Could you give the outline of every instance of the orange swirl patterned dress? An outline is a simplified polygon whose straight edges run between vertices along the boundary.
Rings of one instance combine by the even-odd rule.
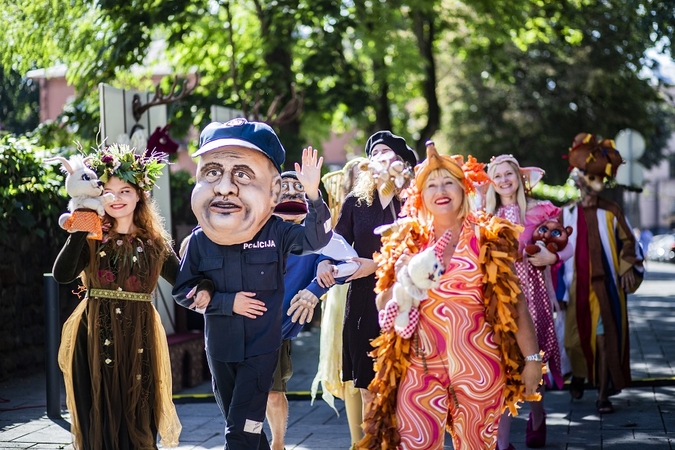
[[[498,423],[502,411],[505,374],[499,350],[493,339],[493,328],[486,322],[481,268],[478,262],[480,244],[468,220],[463,226],[459,242],[438,288],[429,292],[429,298],[420,303],[420,318],[417,344],[412,344],[411,363],[400,385],[397,398],[397,417],[402,449],[443,449],[446,425],[451,433],[455,450],[472,449],[490,449],[495,447]]]

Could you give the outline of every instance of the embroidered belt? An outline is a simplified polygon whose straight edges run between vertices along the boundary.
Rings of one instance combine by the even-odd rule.
[[[114,299],[123,300],[136,301],[151,302],[152,298],[151,294],[147,293],[128,292],[128,291],[101,289],[93,288],[88,290],[89,296],[94,297]]]

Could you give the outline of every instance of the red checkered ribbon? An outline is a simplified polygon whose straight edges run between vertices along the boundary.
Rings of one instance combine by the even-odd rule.
[[[434,245],[435,247],[435,255],[439,261],[443,261],[443,253],[450,240],[452,236],[452,232],[448,228],[444,233]]]

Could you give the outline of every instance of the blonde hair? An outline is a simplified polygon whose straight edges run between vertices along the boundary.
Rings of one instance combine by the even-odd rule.
[[[523,181],[520,170],[520,167],[513,162],[508,160],[504,162],[510,165],[517,175],[518,182],[518,186],[516,194],[516,201],[520,209],[520,214],[521,224],[525,224],[525,215],[526,213],[528,200],[526,195]],[[485,209],[488,214],[495,214],[498,208],[502,205],[500,195],[495,191],[494,184],[490,183],[487,190],[486,194]],[[502,163],[497,164],[490,164],[488,168],[488,174],[491,180],[494,178],[494,174],[496,167]]]
[[[367,163],[367,158],[360,157],[356,157],[348,161],[347,161],[342,169],[342,179],[341,184],[342,196],[343,200],[352,190],[358,178],[358,175],[355,175],[353,170],[355,166],[359,166],[359,175],[363,170],[360,166],[363,163]]]
[[[439,167],[439,168],[432,170],[422,182],[423,190],[424,188],[424,184],[429,177],[438,176],[449,176],[462,188],[462,200],[458,215],[458,221],[462,222],[467,217],[471,211],[471,203],[467,194],[463,180],[458,177],[445,168]],[[422,204],[421,211],[422,219],[429,224],[432,220],[431,215],[426,208],[423,201]]]
[[[376,182],[372,174],[369,170],[362,170],[359,174],[353,187],[352,192],[357,199],[357,204],[359,204],[364,200],[368,206],[372,205],[376,188]]]

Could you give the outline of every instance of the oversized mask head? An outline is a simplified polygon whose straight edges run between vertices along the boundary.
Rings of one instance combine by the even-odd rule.
[[[281,174],[281,199],[279,204],[275,207],[274,214],[282,218],[285,222],[302,223],[307,215],[308,209],[305,197],[305,192],[304,187],[297,178],[296,171],[286,171]]]
[[[606,139],[599,141],[594,135],[587,133],[579,133],[575,137],[569,151],[568,157],[570,166],[576,169],[576,180],[581,188],[588,191],[598,192],[604,189],[606,177],[614,178],[619,166],[623,163],[623,159],[615,147],[614,141],[610,139]]]
[[[224,124],[215,122],[207,126],[201,133],[199,150],[192,157],[200,157],[197,169],[196,183],[192,193],[191,204],[193,212],[206,236],[215,243],[222,245],[232,245],[250,241],[261,229],[271,216],[280,199],[281,189],[280,167],[285,157],[285,152],[275,133],[268,125],[258,122],[248,122],[244,119],[235,119]]]

